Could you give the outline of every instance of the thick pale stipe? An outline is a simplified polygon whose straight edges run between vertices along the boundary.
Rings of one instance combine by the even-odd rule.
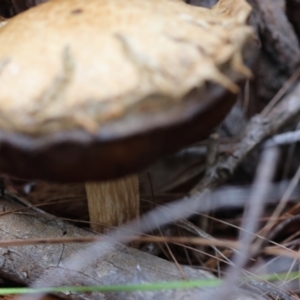
[[[137,175],[132,175],[121,179],[102,182],[90,182],[86,183],[86,188],[91,226],[92,229],[98,232],[104,233],[108,231],[112,225],[116,227],[139,217],[139,184]]]

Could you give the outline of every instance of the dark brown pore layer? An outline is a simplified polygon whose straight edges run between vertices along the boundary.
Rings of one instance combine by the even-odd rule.
[[[43,137],[36,138],[14,133],[0,132],[0,170],[4,173],[26,179],[38,179],[59,182],[78,182],[98,180],[107,180],[124,176],[128,174],[138,172],[160,157],[177,150],[184,146],[206,137],[224,118],[234,103],[237,96],[214,84],[208,84],[206,88],[201,91],[194,91],[188,95],[184,101],[180,102],[175,109],[166,110],[154,116],[132,122],[129,115],[126,120],[119,121],[102,128],[99,134],[95,135],[79,130],[54,134]],[[161,122],[158,126],[154,123],[156,118]],[[206,100],[199,100],[199,97]]]

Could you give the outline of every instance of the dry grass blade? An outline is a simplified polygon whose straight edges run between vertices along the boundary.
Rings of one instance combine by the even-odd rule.
[[[267,236],[270,231],[272,228],[276,223],[277,218],[279,217],[291,196],[294,190],[299,182],[300,178],[300,167],[299,167],[290,185],[284,194],[282,198],[277,207],[273,213],[270,219],[265,226],[261,230],[260,235],[265,236]]]

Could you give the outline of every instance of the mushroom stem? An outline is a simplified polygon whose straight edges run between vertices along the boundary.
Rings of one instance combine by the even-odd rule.
[[[131,220],[139,217],[139,183],[137,174],[119,179],[102,182],[87,182],[85,185],[86,189],[91,227],[95,231],[103,233],[107,232],[111,226],[115,227],[123,224]]]

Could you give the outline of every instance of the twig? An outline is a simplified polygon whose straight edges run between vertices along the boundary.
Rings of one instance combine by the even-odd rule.
[[[280,103],[269,112],[267,116],[264,117],[260,115],[254,116],[250,121],[247,127],[240,143],[236,144],[230,156],[226,157],[220,157],[217,161],[206,173],[202,181],[194,187],[190,193],[191,195],[200,193],[207,188],[212,188],[220,184],[231,176],[235,170],[244,160],[250,152],[256,148],[265,139],[275,133],[293,119],[300,115],[300,83],[298,83],[292,91],[284,97]]]
[[[232,291],[231,288],[235,286],[239,280],[239,277],[242,269],[251,255],[250,247],[253,240],[253,235],[257,228],[257,221],[263,212],[264,200],[270,188],[270,184],[276,170],[276,165],[274,162],[278,161],[279,152],[277,148],[269,148],[264,150],[257,172],[256,178],[253,187],[253,191],[249,200],[248,209],[245,210],[242,227],[244,230],[240,231],[240,236],[241,246],[239,250],[242,254],[235,254],[233,261],[233,265],[228,272],[229,275],[226,278],[223,287],[220,291],[223,299],[230,299]]]
[[[295,143],[300,141],[300,130],[294,130],[296,131],[287,132],[275,135],[271,138],[266,141],[265,146],[277,146],[291,144]]]

